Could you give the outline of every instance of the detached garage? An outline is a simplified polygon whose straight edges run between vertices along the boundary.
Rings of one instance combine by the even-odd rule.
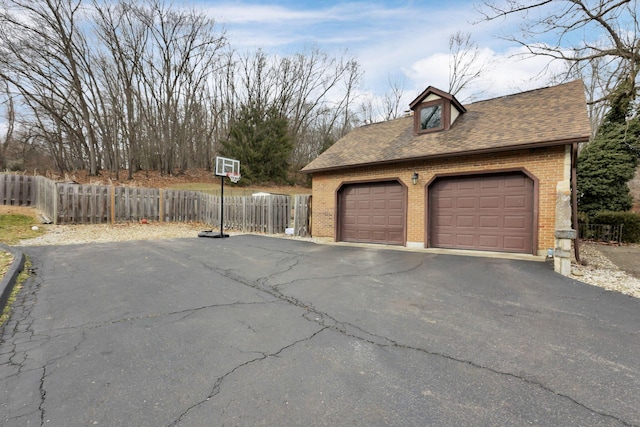
[[[576,81],[569,83],[463,105],[452,95],[432,87],[427,88],[410,105],[410,113],[403,117],[354,129],[301,170],[312,175],[312,189],[314,204],[312,234],[318,237],[328,237],[337,241],[401,245],[416,248],[458,249],[544,255],[556,247],[555,230],[571,228],[571,196],[578,144],[589,141],[590,129],[583,83]]]

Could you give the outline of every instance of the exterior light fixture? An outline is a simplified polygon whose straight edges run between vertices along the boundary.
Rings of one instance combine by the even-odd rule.
[[[419,175],[417,172],[414,172],[411,179],[413,185],[416,185],[418,181]]]

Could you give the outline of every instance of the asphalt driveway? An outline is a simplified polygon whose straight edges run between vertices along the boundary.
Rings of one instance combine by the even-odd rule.
[[[36,272],[21,292],[12,317],[3,329],[0,347],[0,424],[4,426],[44,425],[49,426],[242,426],[515,425],[640,425],[640,300],[560,277],[545,263],[465,257],[368,248],[317,245],[312,243],[256,236],[239,236],[226,239],[199,239],[25,248]]]

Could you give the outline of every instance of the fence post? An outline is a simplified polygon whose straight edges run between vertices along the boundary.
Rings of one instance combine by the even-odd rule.
[[[57,185],[54,181],[52,186],[53,190],[53,208],[54,224],[56,225],[58,224],[59,210],[59,196],[58,187]]]
[[[109,193],[110,193],[110,207],[111,225],[115,224],[115,186],[111,185]]]
[[[273,234],[273,225],[274,220],[273,209],[273,196],[267,196],[268,202],[267,207],[268,205],[267,216],[267,233],[269,234]]]
[[[247,221],[246,214],[247,213],[246,208],[247,196],[243,196],[245,197],[242,197],[242,232],[245,232],[246,224]]]

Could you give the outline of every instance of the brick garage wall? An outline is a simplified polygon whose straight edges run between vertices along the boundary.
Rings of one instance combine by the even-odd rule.
[[[426,185],[435,175],[469,172],[485,173],[507,169],[523,168],[538,179],[538,253],[546,253],[546,249],[555,247],[554,239],[557,190],[557,182],[564,180],[564,170],[565,148],[561,146],[484,155],[468,156],[377,166],[365,167],[313,174],[312,192],[313,196],[312,232],[315,237],[335,237],[336,221],[336,203],[337,191],[342,183],[386,179],[398,179],[406,185],[408,193],[407,222],[407,242],[424,242],[425,234],[425,209]],[[411,178],[414,172],[419,172],[419,181],[417,185],[412,185]]]

